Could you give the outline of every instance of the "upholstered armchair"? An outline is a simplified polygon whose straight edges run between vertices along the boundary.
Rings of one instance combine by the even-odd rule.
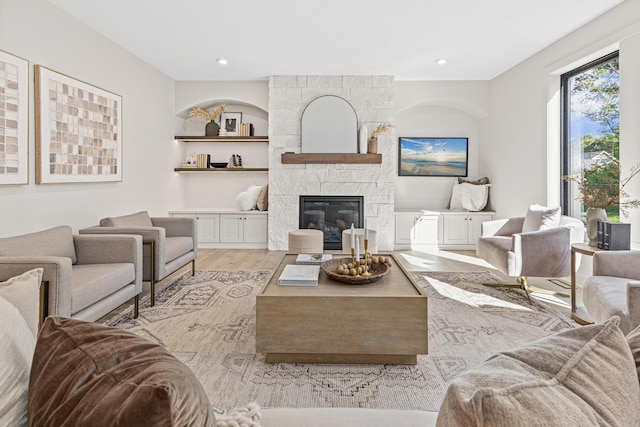
[[[80,234],[130,234],[141,235],[143,242],[143,281],[150,281],[150,306],[155,305],[155,284],[190,263],[192,264],[192,275],[195,275],[195,261],[197,254],[197,237],[196,220],[192,218],[156,217],[151,218],[146,210],[133,214],[116,217],[109,217],[101,219],[99,225],[79,230]]]
[[[570,248],[572,243],[584,242],[585,225],[579,220],[571,217],[559,215],[559,207],[555,213],[556,217],[550,220],[540,219],[540,215],[532,214],[526,224],[527,217],[518,217],[485,222],[481,226],[481,237],[477,240],[476,252],[478,256],[506,275],[519,278],[519,284],[515,285],[501,284],[494,284],[498,286],[518,287],[527,291],[526,277],[565,277],[570,275]],[[539,220],[530,220],[537,216]]]
[[[35,268],[43,268],[42,280],[48,282],[48,295],[47,314],[67,317],[88,321],[95,321],[129,300],[134,299],[134,317],[138,316],[138,297],[142,290],[142,240],[139,236],[125,235],[96,236],[86,235],[73,235],[70,226],[61,226],[42,231],[13,237],[0,238],[0,282]]]
[[[595,322],[600,323],[604,322],[614,315],[620,318],[620,328],[626,335],[640,324],[640,251],[620,250],[622,251],[602,251],[594,253],[592,276],[588,277],[583,286],[583,302],[589,314]]]

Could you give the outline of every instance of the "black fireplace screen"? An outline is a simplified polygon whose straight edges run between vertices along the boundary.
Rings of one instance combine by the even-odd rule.
[[[342,249],[342,230],[350,228],[353,223],[355,228],[362,228],[364,219],[363,214],[363,196],[300,196],[299,229],[318,229],[322,231],[324,235],[324,250],[338,250]]]

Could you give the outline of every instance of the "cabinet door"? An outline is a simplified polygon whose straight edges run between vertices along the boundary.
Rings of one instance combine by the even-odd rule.
[[[239,243],[243,242],[243,228],[244,230],[243,221],[244,215],[240,214],[220,214],[220,233],[219,235],[221,243]]]
[[[423,215],[418,218],[414,227],[414,239],[413,243],[420,245],[438,245],[438,216],[429,216]]]
[[[197,215],[197,229],[198,241],[204,243],[216,243],[220,241],[219,236],[219,214],[207,214],[201,213]]]
[[[491,214],[474,214],[469,214],[469,244],[476,245],[477,241],[481,234],[481,224],[484,222],[493,220],[494,216]]]
[[[464,245],[468,244],[469,226],[469,217],[466,215],[447,215],[443,215],[444,236],[443,243],[446,245],[454,245],[459,244]]]
[[[248,215],[244,217],[244,243],[267,243],[267,215]]]
[[[414,239],[414,227],[419,217],[419,213],[395,213],[395,243],[397,244],[410,245]]]

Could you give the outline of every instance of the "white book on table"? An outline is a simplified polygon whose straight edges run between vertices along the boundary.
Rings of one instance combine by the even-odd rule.
[[[278,280],[278,285],[291,286],[317,286],[319,277],[320,267],[319,265],[311,265],[287,264],[283,270]]]
[[[332,254],[327,254],[320,253],[316,254],[298,254],[296,260],[296,264],[307,264],[318,265],[324,262],[332,259]]]

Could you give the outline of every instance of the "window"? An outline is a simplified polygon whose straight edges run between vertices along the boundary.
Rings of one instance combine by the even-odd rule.
[[[582,172],[586,182],[597,187],[608,188],[604,183],[619,182],[619,60],[618,51],[573,70],[561,76],[562,110],[562,176]],[[579,218],[584,215],[586,207],[578,198],[577,183],[562,180],[562,206],[563,214]],[[606,208],[609,220],[619,219],[619,206],[615,204]]]

